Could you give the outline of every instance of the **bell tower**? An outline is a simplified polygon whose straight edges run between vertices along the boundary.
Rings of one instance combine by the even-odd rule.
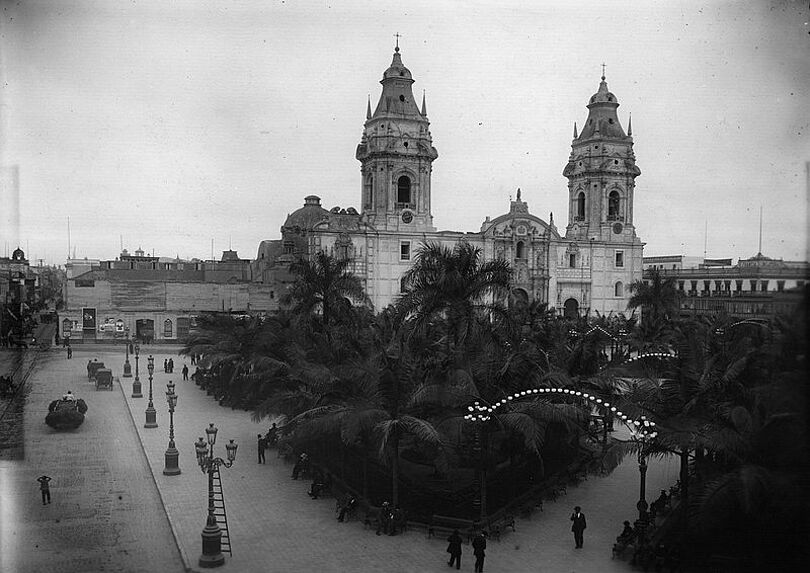
[[[569,198],[569,214],[565,238],[576,240],[594,240],[609,243],[632,243],[636,237],[633,222],[633,203],[635,179],[641,173],[635,162],[631,122],[626,134],[617,117],[618,100],[608,89],[605,79],[603,65],[603,72],[597,93],[592,96],[587,107],[590,113],[579,135],[575,122],[571,154],[562,175],[568,178]]]
[[[361,163],[362,188],[361,195],[362,214],[371,225],[379,230],[414,232],[434,231],[431,209],[431,180],[432,162],[439,156],[432,143],[424,96],[420,110],[415,101],[412,91],[413,78],[410,72],[403,64],[397,43],[391,64],[383,75],[381,96],[373,114],[369,99],[362,138],[356,150],[356,157]]]

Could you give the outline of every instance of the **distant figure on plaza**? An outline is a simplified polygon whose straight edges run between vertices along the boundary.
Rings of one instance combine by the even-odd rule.
[[[472,541],[473,553],[475,557],[475,562],[474,569],[475,573],[483,573],[484,562],[485,558],[486,540],[487,535],[485,531],[481,531],[475,536]]]
[[[309,465],[309,459],[307,453],[302,453],[296,461],[293,468],[292,475],[292,479],[297,480],[299,475],[307,469]]]
[[[623,530],[617,538],[617,542],[629,542],[634,538],[635,532],[629,521],[623,521]]]
[[[583,533],[586,526],[586,520],[584,515],[581,511],[580,506],[576,506],[573,513],[570,518],[572,522],[572,532],[574,533],[575,543],[575,548],[583,548]]]
[[[51,503],[51,498],[49,486],[49,482],[53,479],[45,475],[43,475],[36,479],[40,484],[40,488],[42,499],[43,505]]]
[[[68,345],[67,348],[67,359],[71,359],[73,354],[72,347]]]
[[[129,346],[129,353],[132,354],[134,353],[134,348],[132,343],[130,341]]]
[[[74,395],[73,396],[72,391],[68,390],[66,394],[64,394],[62,399],[65,401],[75,401],[76,399]]]
[[[451,535],[447,538],[448,544],[447,551],[450,555],[450,560],[447,564],[452,567],[455,562],[456,569],[460,569],[460,564],[462,552],[462,539],[457,528],[455,529]]]
[[[318,499],[318,497],[323,491],[331,488],[332,482],[332,478],[329,472],[326,473],[325,477],[319,473],[313,480],[310,490],[308,493],[312,499]]]
[[[169,372],[168,367],[168,360],[166,359],[164,359],[164,366],[163,364],[164,369],[164,373],[168,373]]]
[[[266,437],[268,447],[272,447],[276,445],[278,441],[278,429],[276,423],[272,423],[272,426],[268,430]]]
[[[267,446],[266,441],[261,434],[257,434],[258,441],[257,445],[258,451],[258,464],[265,464],[265,450]]]
[[[188,366],[184,363],[183,369],[182,370],[183,380],[186,381],[188,380],[188,376],[189,370]]]
[[[381,533],[388,534],[391,526],[392,518],[392,514],[390,504],[388,501],[384,501],[378,513],[376,535],[381,535]]]
[[[168,363],[168,371],[169,373],[173,373],[173,365],[174,367],[173,359],[171,358],[169,358]]]
[[[88,360],[87,367],[87,374],[89,380],[91,377],[91,367],[92,361],[90,360]]]
[[[196,359],[195,354],[192,353],[190,356],[191,364],[194,365],[196,364]]]
[[[357,504],[357,499],[352,496],[348,500],[342,507],[338,516],[337,521],[343,523],[348,513],[352,513],[355,509]]]

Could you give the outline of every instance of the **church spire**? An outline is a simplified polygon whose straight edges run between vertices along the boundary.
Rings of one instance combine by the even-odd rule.
[[[367,109],[366,120],[371,119],[372,116],[370,102],[370,93],[368,96]]]
[[[632,136],[632,115],[630,112],[628,122],[628,131],[627,135],[630,136]]]
[[[423,117],[427,117],[426,107],[425,90],[423,90],[423,96],[421,110],[421,114]]]
[[[573,135],[573,139],[577,139],[578,138],[577,127],[576,121],[574,122]]]

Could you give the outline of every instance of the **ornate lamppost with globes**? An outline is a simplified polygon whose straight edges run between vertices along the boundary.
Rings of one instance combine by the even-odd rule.
[[[151,353],[148,357],[148,365],[147,365],[149,376],[149,398],[148,405],[145,412],[145,421],[144,428],[154,428],[158,427],[156,420],[156,411],[153,404],[153,396],[152,387],[154,367],[154,359]]]
[[[140,346],[137,340],[134,347],[135,363],[136,363],[135,370],[135,376],[132,387],[132,393],[131,397],[136,398],[142,398],[142,387],[139,376],[139,354]]]
[[[640,540],[643,538],[650,521],[648,511],[649,505],[646,500],[646,479],[647,465],[646,461],[650,443],[657,435],[654,422],[647,420],[643,415],[639,420],[632,423],[635,427],[630,426],[632,438],[638,443],[638,458],[640,477],[640,485],[639,500],[636,506],[639,513],[638,519],[635,523],[635,529]]]
[[[131,365],[129,359],[129,336],[127,331],[127,335],[125,339],[125,353],[126,357],[125,359],[125,363],[123,367],[123,372],[122,376],[125,378],[132,378]]]
[[[214,473],[221,466],[228,468],[232,466],[235,460],[238,446],[232,438],[226,446],[227,461],[213,455],[213,451],[218,429],[210,422],[209,427],[205,429],[207,442],[200,436],[195,444],[198,464],[203,472],[208,474],[208,512],[206,524],[201,533],[202,541],[202,553],[199,559],[199,566],[206,568],[216,567],[223,564],[225,560],[221,550],[221,543],[222,531],[217,523],[215,515],[213,479]]]
[[[170,417],[169,441],[167,449],[165,453],[165,462],[163,472],[164,475],[177,475],[181,473],[178,462],[179,458],[179,452],[176,447],[174,439],[173,416],[177,402],[178,395],[175,392],[175,387],[174,383],[170,381],[167,385],[167,390],[166,395]]]

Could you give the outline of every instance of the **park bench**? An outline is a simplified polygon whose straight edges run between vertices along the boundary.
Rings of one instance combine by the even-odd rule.
[[[436,536],[449,536],[454,530],[458,530],[462,535],[466,535],[468,544],[471,540],[475,530],[475,522],[472,520],[439,515],[433,514],[426,534],[428,538]]]
[[[501,533],[507,528],[511,528],[514,533],[516,527],[514,515],[504,509],[502,509],[489,516],[486,522],[486,530],[488,531],[490,538],[496,541],[500,541]]]

